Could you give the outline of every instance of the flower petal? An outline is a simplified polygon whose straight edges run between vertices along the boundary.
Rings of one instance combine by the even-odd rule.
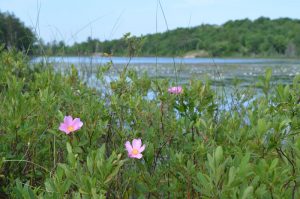
[[[168,90],[169,93],[175,94],[179,94],[183,92],[183,90],[181,86],[177,86],[175,87],[170,87]]]
[[[140,148],[142,144],[141,139],[133,139],[132,143],[132,147],[136,149],[139,149]]]
[[[68,132],[69,132],[65,123],[61,123],[59,127],[59,130],[64,132],[68,134]]]
[[[145,148],[145,143],[143,146],[138,149],[139,153],[143,152]]]
[[[132,147],[129,141],[126,141],[125,145],[127,152],[128,150],[128,155],[130,156],[132,151]]]
[[[136,154],[138,155],[134,155],[133,157],[139,159],[140,159],[144,156],[141,154]]]
[[[83,126],[83,124],[80,120],[80,118],[75,118],[72,122],[72,126],[74,127],[74,131],[78,130],[79,129]]]
[[[72,116],[65,116],[64,119],[64,123],[68,126],[72,125],[73,120]]]

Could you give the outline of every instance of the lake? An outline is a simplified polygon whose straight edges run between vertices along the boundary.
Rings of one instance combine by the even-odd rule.
[[[294,76],[300,73],[300,60],[292,59],[255,59],[247,58],[243,59],[235,58],[192,58],[150,57],[134,57],[131,59],[127,57],[37,57],[32,60],[33,64],[41,61],[53,63],[55,70],[64,72],[70,69],[71,63],[78,69],[81,79],[87,83],[91,87],[99,88],[100,84],[96,77],[96,73],[99,67],[111,62],[113,63],[110,71],[105,76],[105,78],[108,82],[118,77],[118,75],[127,64],[129,69],[134,69],[140,74],[146,73],[152,78],[168,78],[178,84],[186,84],[190,78],[203,80],[210,79],[215,86],[222,85],[228,86],[232,85],[234,79],[240,79],[240,87],[246,87],[255,83],[260,75],[261,77],[267,68],[271,68],[273,72],[272,82],[279,83],[288,84],[292,82]]]

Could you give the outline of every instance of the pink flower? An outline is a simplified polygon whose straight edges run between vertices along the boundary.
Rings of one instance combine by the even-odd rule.
[[[67,134],[68,134],[75,131],[79,130],[83,125],[83,124],[78,117],[73,120],[72,116],[65,116],[64,118],[64,122],[60,124],[59,129],[60,130],[66,133]]]
[[[141,159],[143,155],[141,154],[144,150],[145,149],[145,145],[142,146],[142,142],[141,139],[133,139],[132,144],[128,141],[125,143],[126,150],[128,151],[128,157],[133,158]]]
[[[169,93],[174,94],[180,94],[184,91],[183,90],[181,86],[177,86],[175,87],[170,87],[168,90]]]

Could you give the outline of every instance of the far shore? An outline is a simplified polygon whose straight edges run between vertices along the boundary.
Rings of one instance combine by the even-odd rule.
[[[174,59],[172,58],[181,59],[223,59],[227,60],[234,59],[256,59],[275,60],[300,60],[300,57],[291,57],[279,56],[275,57],[269,56],[225,56],[214,57],[210,56],[201,57],[195,56],[158,56],[145,55],[141,56],[137,56],[131,57],[132,59],[137,58],[167,58]],[[118,55],[112,55],[110,56],[97,54],[97,55],[92,54],[90,55],[83,54],[81,55],[71,55],[73,54],[67,55],[61,55],[57,54],[59,55],[33,55],[29,56],[32,58],[45,57],[76,57],[95,58],[130,58],[130,56]]]

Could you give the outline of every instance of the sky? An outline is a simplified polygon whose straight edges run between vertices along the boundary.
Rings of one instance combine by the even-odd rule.
[[[39,38],[41,38],[46,42],[63,40],[68,44],[85,41],[89,37],[99,39],[102,41],[120,38],[126,33],[130,33],[137,36],[170,30],[180,27],[191,27],[203,24],[215,24],[220,25],[229,20],[241,19],[248,18],[253,20],[261,16],[268,17],[272,19],[276,18],[285,17],[300,19],[300,0],[0,0],[0,11],[13,13],[16,16],[28,26],[33,28]]]

